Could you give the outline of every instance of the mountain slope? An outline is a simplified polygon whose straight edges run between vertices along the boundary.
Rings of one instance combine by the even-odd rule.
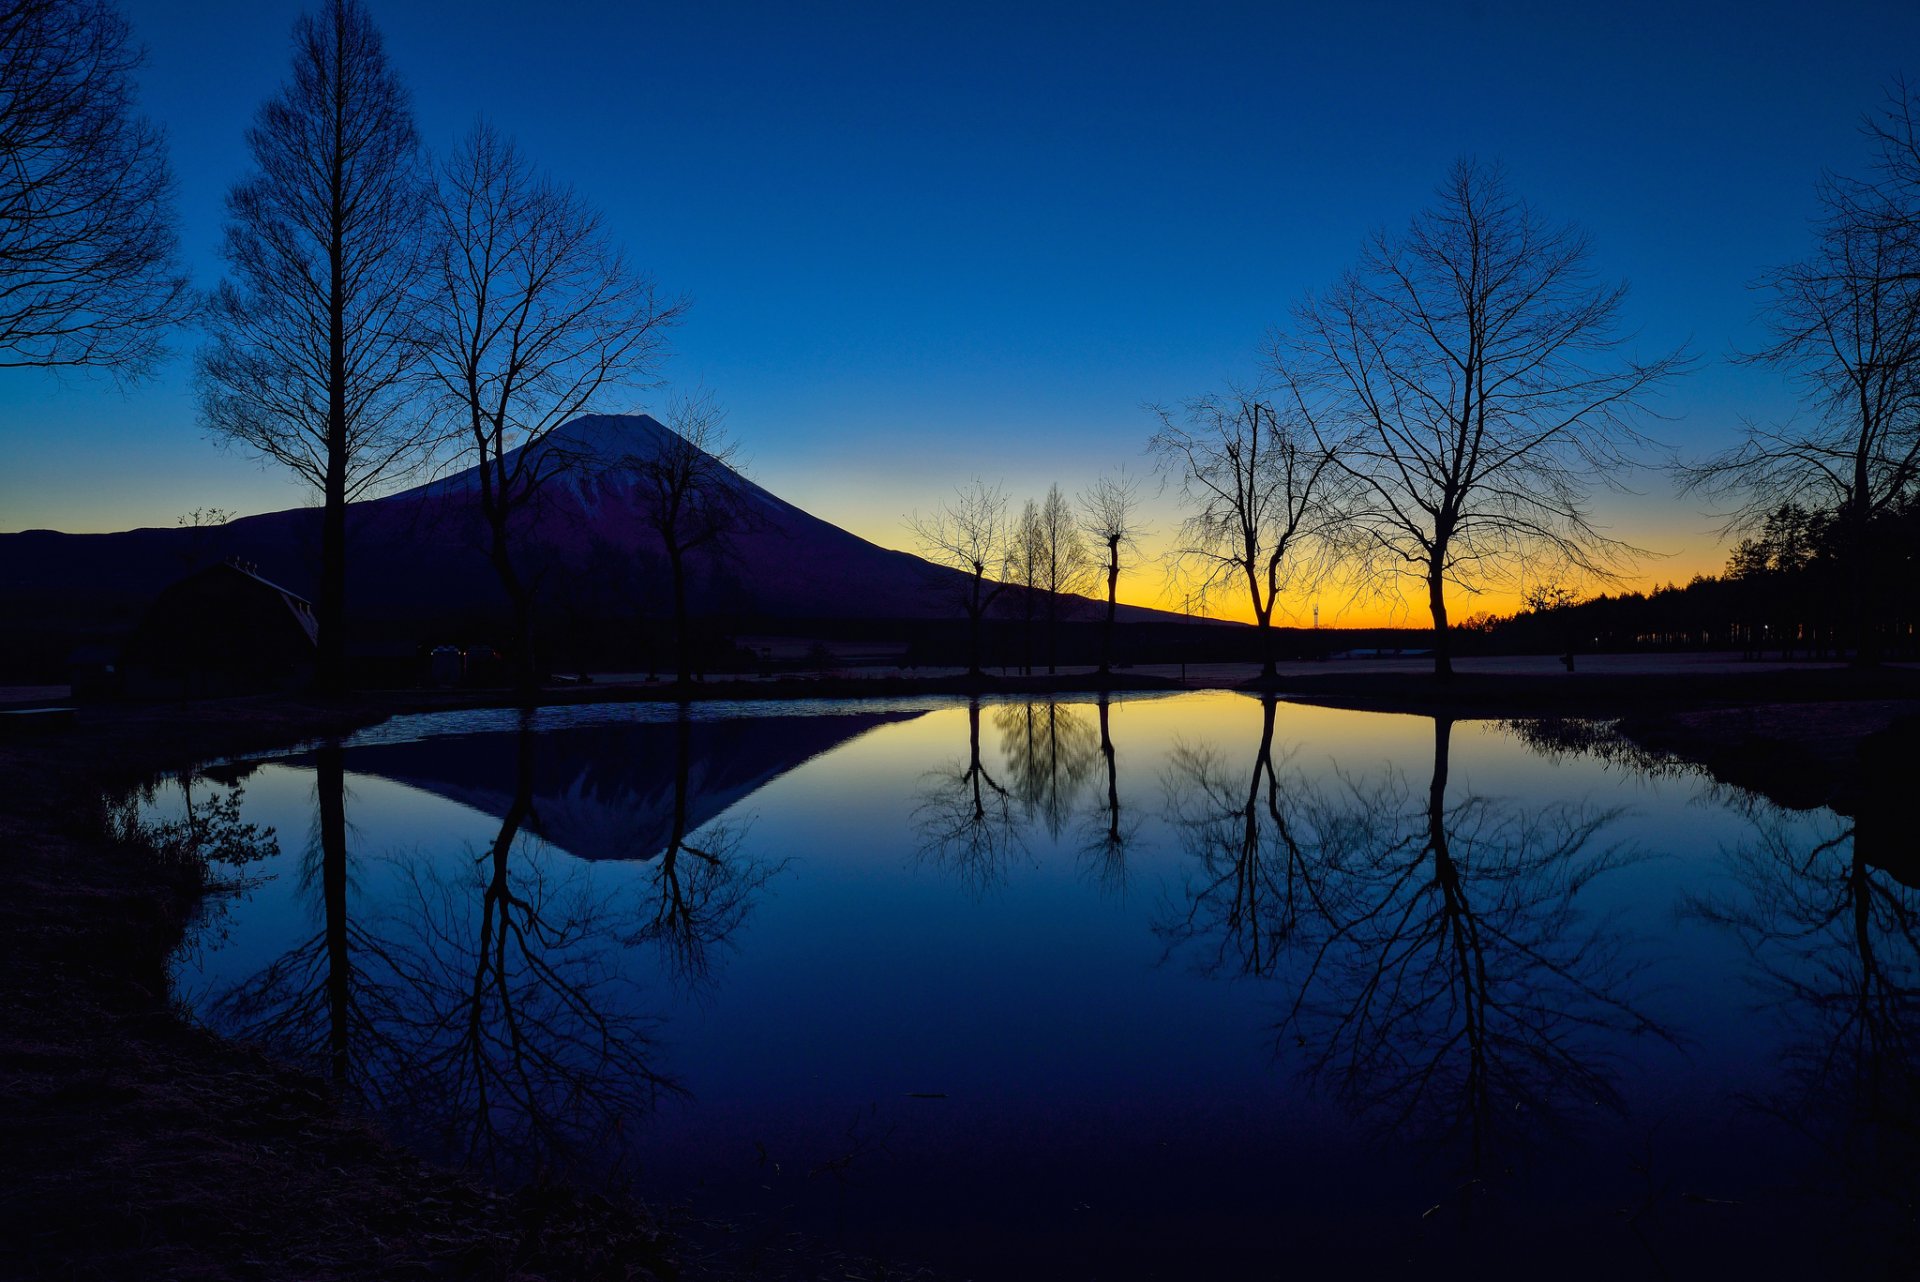
[[[962,575],[909,554],[879,547],[796,507],[735,473],[732,483],[753,520],[723,557],[704,557],[695,565],[691,603],[696,612],[767,618],[931,618],[955,616]],[[540,583],[544,608],[608,617],[659,616],[667,604],[662,546],[645,524],[639,474],[621,461],[656,452],[671,431],[648,415],[582,417],[559,429],[550,446],[597,462],[553,478],[519,529],[518,555]],[[97,536],[38,531],[0,535],[0,609],[34,615],[127,621],[163,586],[199,565],[231,556],[254,562],[261,575],[311,597],[318,570],[319,512],[293,509],[241,519],[211,530],[143,529]],[[354,506],[349,510],[349,612],[362,626],[378,621],[384,629],[427,618],[494,618],[505,603],[484,553],[485,531],[477,513],[478,473],[471,469]],[[1128,618],[1170,617],[1155,611],[1124,608]]]

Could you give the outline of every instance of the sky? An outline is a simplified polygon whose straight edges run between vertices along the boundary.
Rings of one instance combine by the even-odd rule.
[[[1805,252],[1820,172],[1865,167],[1860,121],[1896,74],[1920,75],[1920,4],[1381,4],[655,4],[577,0],[372,0],[428,148],[443,152],[483,116],[604,210],[610,231],[662,288],[691,302],[654,387],[606,408],[659,410],[672,395],[702,388],[724,405],[752,478],[792,502],[885,546],[913,547],[905,522],[977,475],[1024,499],[1057,482],[1071,495],[1118,466],[1149,474],[1150,409],[1258,377],[1261,340],[1302,294],[1330,283],[1374,228],[1403,226],[1458,156],[1501,162],[1517,194],[1592,233],[1597,268],[1632,283],[1625,315],[1644,354],[1688,344],[1697,368],[1662,394],[1650,430],[1676,454],[1695,457],[1794,410],[1793,390],[1772,371],[1733,359],[1762,342],[1756,276]],[[197,424],[191,381],[192,333],[158,377],[127,389],[90,377],[0,369],[0,528],[99,531],[172,523],[194,507],[255,513],[310,501],[286,475],[211,443]],[[202,286],[219,280],[223,195],[249,168],[242,132],[286,74],[295,0],[121,0],[148,53],[141,104],[170,135],[187,267]],[[1609,531],[1653,552],[1639,586],[1719,570],[1726,554],[1717,519],[1652,469],[1594,500]],[[1332,595],[1286,601],[1293,618],[1364,624],[1380,610]],[[1165,600],[1161,571],[1148,566],[1123,585],[1123,599]],[[1152,505],[1159,548],[1179,517],[1170,493]],[[1456,613],[1513,605],[1490,592],[1455,603]]]

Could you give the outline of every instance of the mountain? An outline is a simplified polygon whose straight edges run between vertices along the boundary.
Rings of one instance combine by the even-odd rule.
[[[319,510],[294,508],[204,529],[142,529],[96,536],[40,530],[0,535],[0,614],[22,619],[66,619],[103,629],[130,622],[159,589],[196,567],[233,556],[252,563],[260,575],[311,598],[318,577]],[[704,557],[696,565],[690,598],[694,611],[768,619],[918,619],[956,616],[960,573],[860,539],[733,473],[731,483],[754,522],[736,537],[726,558]],[[639,474],[620,460],[649,456],[672,436],[669,429],[648,415],[581,417],[557,431],[544,447],[594,462],[554,477],[521,530],[520,557],[540,582],[545,609],[593,617],[659,617],[668,605],[662,547],[642,519]],[[477,514],[478,471],[468,470],[350,507],[348,523],[349,610],[359,635],[407,636],[423,620],[498,618],[505,602],[484,552],[484,527]],[[1126,607],[1127,618],[1171,618],[1154,611]]]

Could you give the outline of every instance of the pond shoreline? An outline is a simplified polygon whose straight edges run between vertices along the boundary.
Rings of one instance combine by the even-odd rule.
[[[408,1155],[344,1109],[321,1082],[187,1023],[168,1003],[166,963],[205,888],[197,870],[169,868],[110,835],[99,797],[198,761],[348,732],[400,713],[501,706],[495,694],[371,694],[337,706],[276,698],[80,709],[70,727],[0,740],[1,999],[13,1016],[0,1031],[0,1078],[10,1105],[0,1124],[0,1195],[14,1265],[28,1275],[365,1276],[374,1251],[383,1268],[484,1277],[842,1276],[846,1261],[826,1259],[797,1242],[746,1242],[725,1227],[551,1185],[508,1196]],[[1702,763],[1723,780],[1803,805],[1844,804],[1861,745],[1877,734],[1910,734],[1920,704],[1912,671],[1815,671],[1708,679],[1466,677],[1446,689],[1404,674],[1358,672],[1286,678],[1269,693],[1319,704],[1461,718],[1537,714],[1617,717],[1635,743]],[[1101,686],[1062,682],[709,682],[700,699],[1085,693]],[[542,703],[679,701],[682,692],[585,686],[543,694]],[[1196,687],[1138,678],[1108,688],[1170,691]]]

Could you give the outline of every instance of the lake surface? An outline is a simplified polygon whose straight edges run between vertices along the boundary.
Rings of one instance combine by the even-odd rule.
[[[234,891],[213,897],[175,962],[176,993],[213,1029],[259,1041],[340,1081],[410,1144],[510,1183],[557,1169],[772,1233],[797,1229],[836,1247],[936,1265],[956,1278],[1311,1277],[1329,1269],[1555,1276],[1891,1271],[1910,1249],[1920,1178],[1920,900],[1905,820],[1783,811],[1689,772],[1506,723],[1326,710],[1220,692],[1115,699],[614,706],[402,717],[337,743],[211,767],[145,799],[148,820],[215,853]]]

